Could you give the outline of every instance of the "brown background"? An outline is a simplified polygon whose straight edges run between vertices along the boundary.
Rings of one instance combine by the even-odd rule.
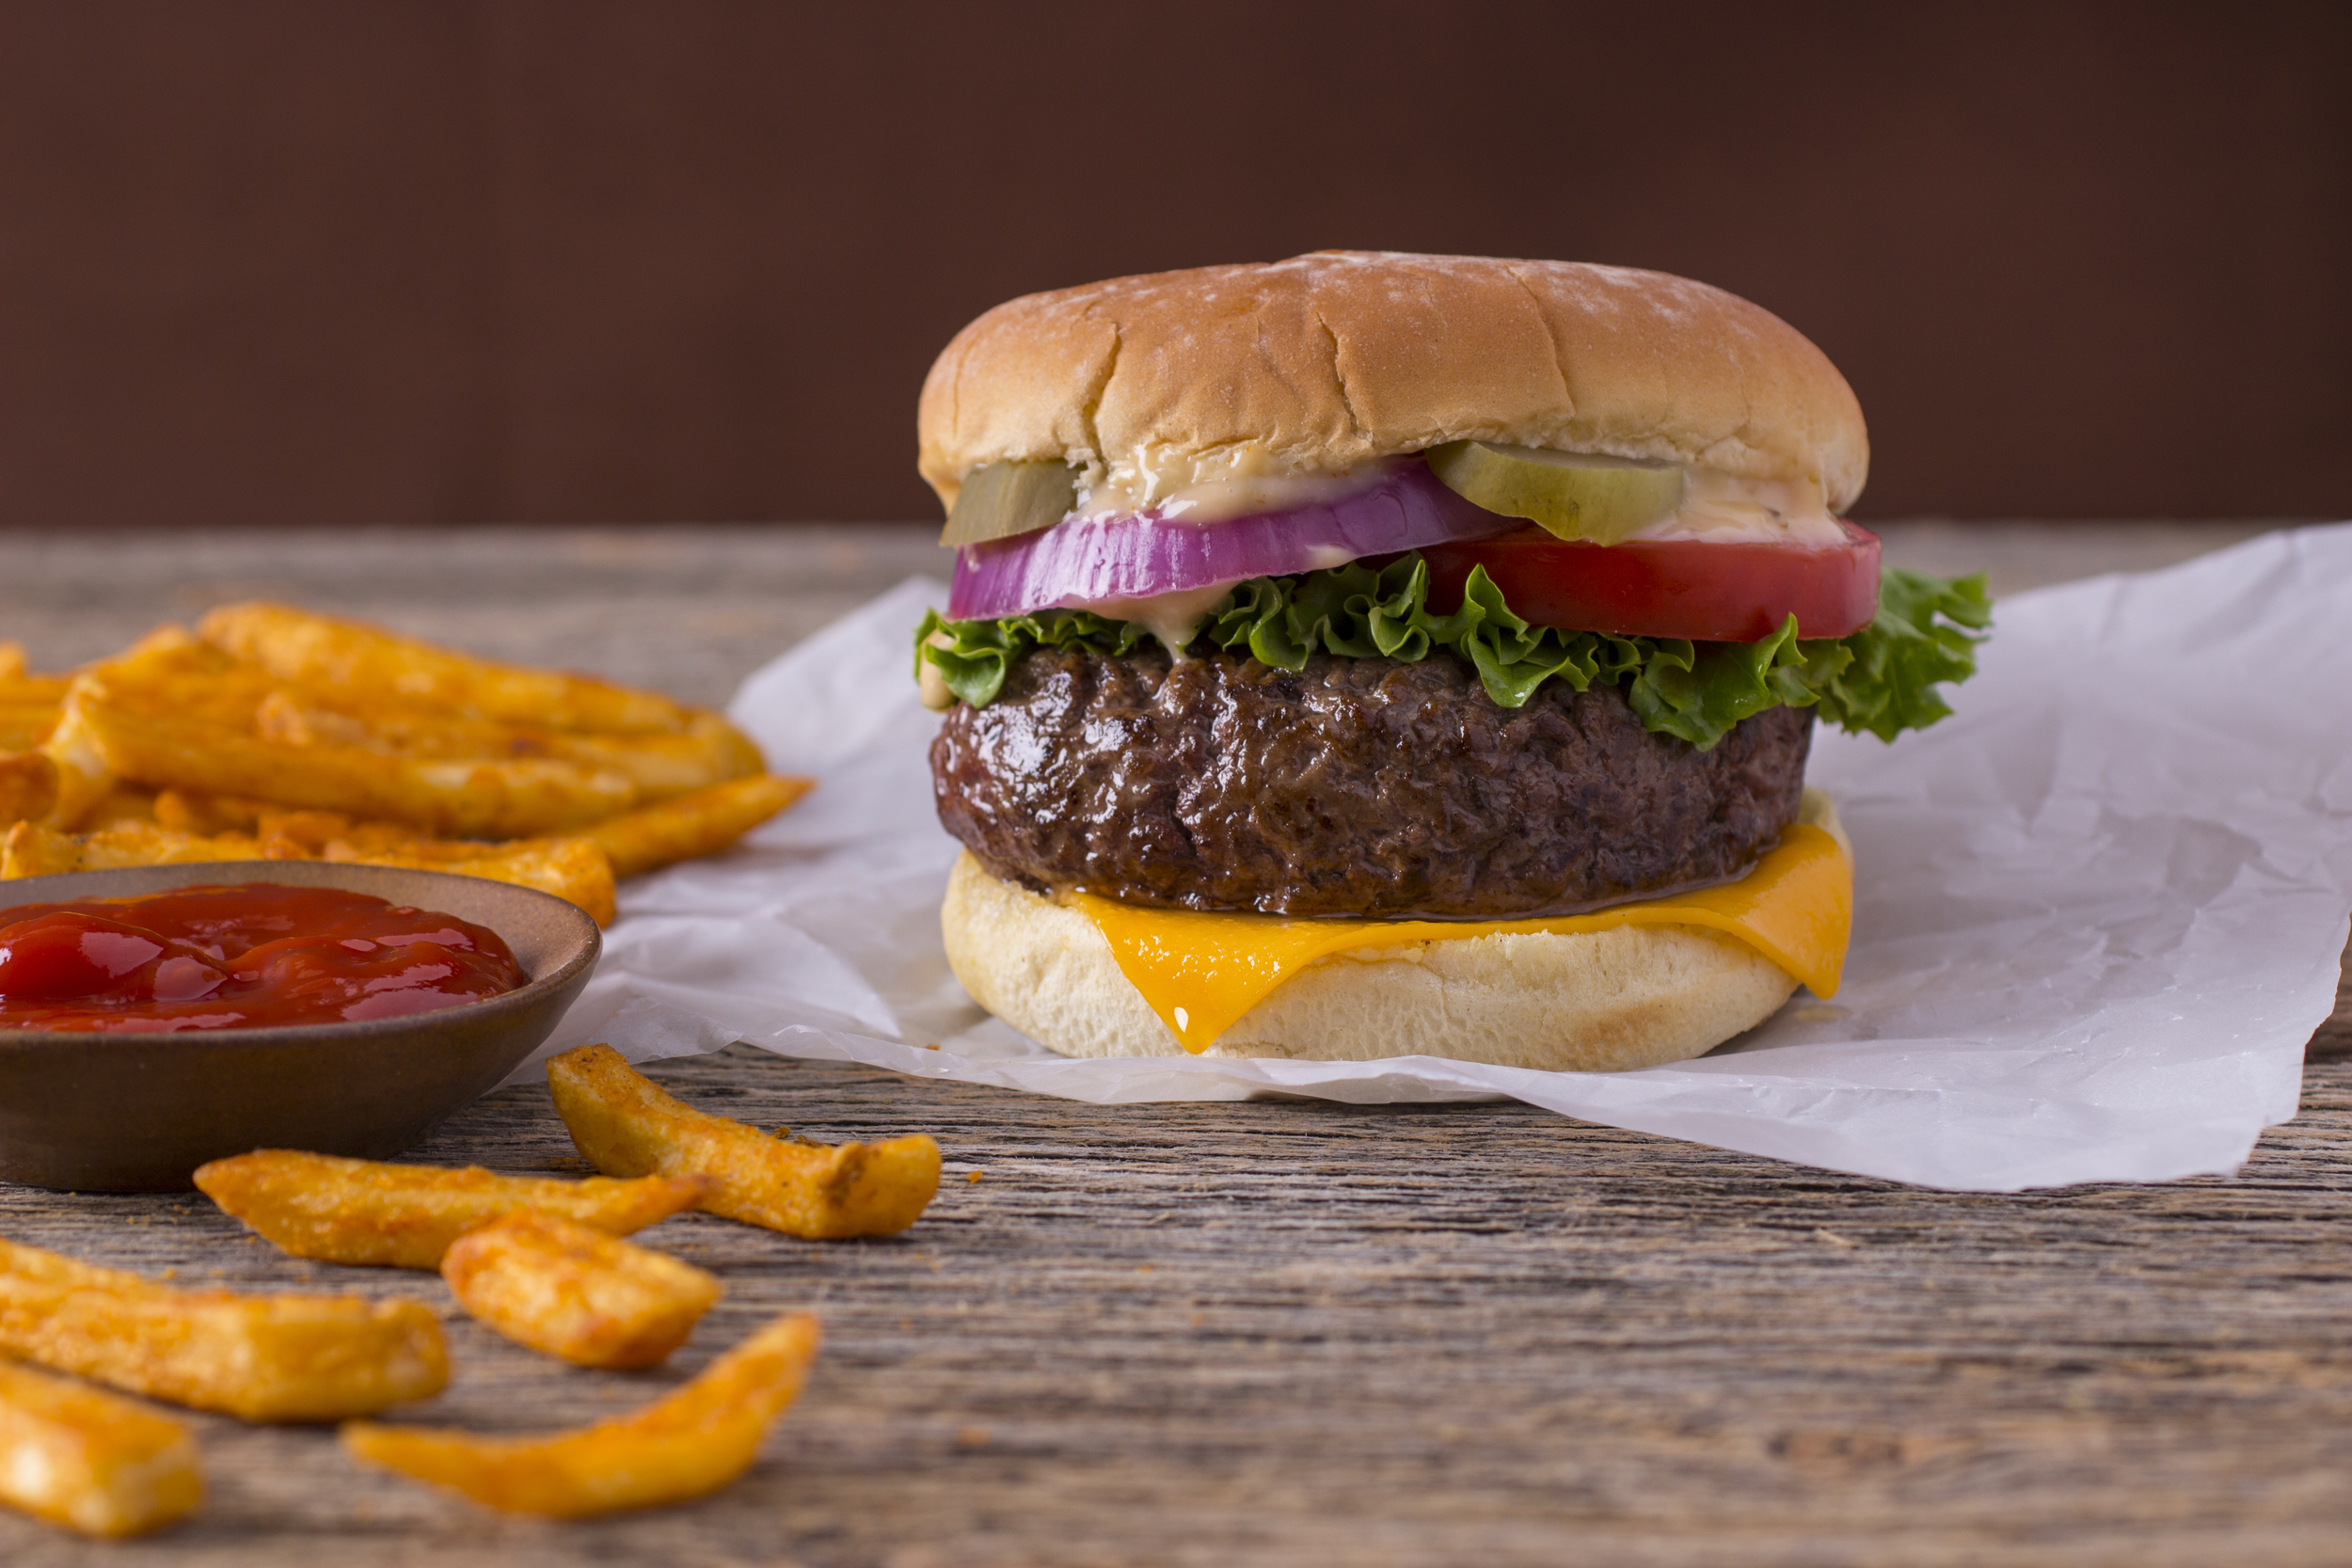
[[[1862,515],[2312,516],[2352,512],[2352,7],[1948,8],[1311,5],[799,7],[732,0],[0,1],[0,523],[68,525],[917,516],[936,514],[912,472],[913,398],[930,356],[961,321],[1006,295],[1111,274],[1348,245],[1599,259],[1691,273],[1756,298],[1811,334],[1851,375],[1871,418],[1877,463]]]

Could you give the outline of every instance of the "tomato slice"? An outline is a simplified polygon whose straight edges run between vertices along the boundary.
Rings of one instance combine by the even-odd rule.
[[[1843,545],[1809,547],[1760,542],[1629,541],[1609,546],[1562,541],[1534,524],[1488,538],[1422,546],[1431,572],[1430,610],[1442,614],[1458,608],[1470,570],[1483,565],[1513,611],[1535,625],[1619,634],[1749,642],[1769,636],[1795,613],[1801,638],[1840,638],[1867,626],[1876,612],[1882,548],[1878,536],[1841,519]]]

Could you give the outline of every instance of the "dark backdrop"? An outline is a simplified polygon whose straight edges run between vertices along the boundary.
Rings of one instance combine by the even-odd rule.
[[[962,321],[1007,295],[1121,273],[1347,245],[1603,260],[1690,273],[1754,298],[1812,335],[1851,377],[1871,421],[1876,461],[1862,515],[2316,515],[2352,512],[2352,6],[1869,8],[1323,4],[790,6],[739,0],[0,0],[0,521],[24,525],[933,516],[912,469],[914,397],[930,357]]]

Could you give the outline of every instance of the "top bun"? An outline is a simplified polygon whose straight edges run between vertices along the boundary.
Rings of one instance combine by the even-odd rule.
[[[1687,463],[1753,479],[1817,483],[1833,513],[1849,509],[1866,483],[1868,443],[1858,404],[1843,377],[1810,341],[1771,313],[1718,289],[1665,274],[1582,263],[1333,250],[1268,264],[1226,265],[1134,277],[1025,296],[991,309],[956,335],[928,374],[919,404],[920,472],[948,505],[970,472],[997,460],[1061,458],[1085,467],[1140,451],[1184,456],[1257,447],[1278,467],[1327,469],[1465,438]]]

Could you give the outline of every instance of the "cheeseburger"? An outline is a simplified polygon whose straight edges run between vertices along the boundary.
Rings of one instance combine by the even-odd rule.
[[[1866,481],[1867,440],[1854,394],[1820,350],[1775,316],[1714,288],[1657,273],[1562,262],[1338,252],[1111,280],[1013,300],[965,326],[934,363],[919,403],[920,468],[949,512],[942,543],[957,551],[949,608],[918,629],[915,674],[945,721],[930,755],[940,820],[963,845],[942,911],[950,964],[977,1002],[1047,1047],[1075,1056],[1191,1053],[1343,1059],[1423,1054],[1559,1070],[1636,1068],[1698,1055],[1771,1016],[1801,984],[1835,992],[1851,924],[1851,858],[1832,809],[1803,784],[1815,720],[1888,738],[1945,715],[1935,685],[1967,676],[1988,609],[1982,584],[1882,570],[1878,539],[1843,519]]]

